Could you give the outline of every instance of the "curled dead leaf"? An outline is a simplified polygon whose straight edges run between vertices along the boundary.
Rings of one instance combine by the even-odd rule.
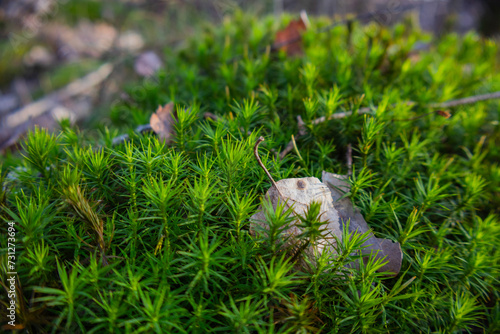
[[[151,127],[158,137],[166,142],[170,142],[173,136],[174,124],[175,120],[173,112],[174,106],[172,102],[171,102],[163,106],[159,106],[155,113],[151,114],[150,123]]]
[[[342,227],[350,220],[349,225],[349,232],[356,231],[361,234],[371,231],[363,216],[357,209],[354,209],[350,199],[346,197],[339,199],[346,193],[350,191],[350,187],[347,175],[340,175],[322,171],[322,180],[330,190],[334,199],[334,206],[338,212],[340,218],[340,222]],[[377,238],[370,232],[369,237],[362,246],[367,246],[362,251],[363,254],[368,255],[372,252],[378,252],[376,256],[377,259],[385,257],[385,260],[388,261],[380,270],[394,273],[395,274],[399,273],[401,267],[403,255],[400,244],[388,239],[383,239]]]
[[[349,232],[365,233],[371,231],[364,218],[358,210],[354,208],[349,198],[343,197],[350,189],[346,176],[323,172],[322,178],[323,182],[313,177],[284,179],[276,182],[276,187],[272,186],[266,194],[276,211],[279,202],[286,202],[285,208],[293,206],[293,216],[304,215],[311,203],[316,202],[320,203],[320,213],[322,220],[327,222],[324,227],[325,231],[318,243],[310,246],[304,253],[311,255],[315,253],[320,254],[327,250],[335,254],[336,240],[342,241],[342,228],[349,221]],[[364,244],[363,254],[369,256],[372,252],[377,253],[375,258],[385,258],[388,262],[379,270],[398,274],[401,268],[402,254],[400,245],[390,240],[377,238],[370,232],[369,237]],[[261,209],[250,218],[250,233],[255,234],[257,229],[269,229],[264,213]],[[298,217],[282,237],[289,238],[285,246],[294,243],[294,237],[302,233]]]
[[[437,110],[436,113],[441,116],[447,119],[451,117],[451,115],[449,111],[445,110]]]
[[[321,253],[325,247],[330,247],[335,246],[335,240],[334,236],[341,239],[342,238],[338,213],[334,208],[329,190],[319,179],[312,177],[296,178],[284,179],[276,182],[278,189],[273,186],[269,189],[266,195],[270,200],[275,211],[279,202],[284,203],[286,200],[285,208],[293,207],[293,211],[295,215],[304,215],[312,201],[320,203],[320,214],[323,220],[328,221],[326,227],[327,231],[317,246]],[[268,228],[263,211],[259,211],[250,218],[255,223],[251,228],[251,233],[255,233],[255,229],[258,225],[263,228]],[[303,231],[298,226],[298,218],[292,225],[287,234],[293,236],[299,235]],[[311,247],[307,252],[312,254],[313,250]]]
[[[308,23],[306,15],[301,15],[301,18],[296,20],[292,20],[285,28],[277,32],[273,46],[273,50],[280,50],[285,51],[288,56],[300,55],[303,53],[302,40],[301,35],[307,28]]]

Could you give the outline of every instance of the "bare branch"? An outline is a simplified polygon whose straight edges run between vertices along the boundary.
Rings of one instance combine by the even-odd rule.
[[[496,99],[500,98],[500,91],[495,92],[486,94],[473,96],[454,100],[452,100],[442,103],[433,103],[429,105],[429,107],[436,108],[449,108],[461,105],[470,104],[472,104],[481,101],[492,99]]]
[[[10,128],[16,127],[26,122],[32,117],[39,116],[64,101],[74,96],[86,93],[105,80],[111,73],[113,69],[113,64],[109,63],[106,63],[93,72],[69,84],[63,88],[37,101],[32,103],[9,115],[5,120],[5,127]]]
[[[428,108],[449,108],[461,105],[470,104],[486,100],[500,98],[500,91],[492,93],[468,97],[449,101],[441,103],[431,103],[424,106]],[[344,112],[336,113],[328,117],[323,116],[311,121],[312,126],[334,119],[338,119],[350,116],[352,115],[353,111],[348,111]],[[280,158],[283,159],[293,148],[294,142],[291,140],[280,154]],[[302,119],[298,120],[299,134],[295,135],[295,139],[302,135],[305,135],[305,125],[302,120]],[[371,113],[372,109],[376,109],[379,107],[364,107],[357,110],[357,114],[364,114]],[[445,112],[439,111],[434,111],[408,119],[395,120],[398,121],[409,121],[414,120],[435,112],[442,113]],[[406,101],[404,104],[412,107],[418,104],[413,101]],[[393,104],[392,107],[393,107],[399,104]]]
[[[261,142],[265,140],[264,137],[260,136],[257,140],[257,141],[254,147],[254,154],[256,158],[258,163],[260,166],[264,171],[272,184],[276,189],[279,195],[284,199],[286,199],[285,198],[279,189],[276,183],[267,169],[262,162],[258,153],[258,147]]]

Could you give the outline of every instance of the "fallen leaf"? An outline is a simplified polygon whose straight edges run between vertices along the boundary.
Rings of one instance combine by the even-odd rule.
[[[310,203],[314,201],[321,204],[320,213],[322,219],[328,222],[325,227],[327,231],[323,236],[323,240],[320,240],[317,245],[314,245],[305,251],[309,254],[314,254],[314,246],[321,254],[327,246],[333,251],[336,242],[334,236],[340,240],[342,239],[342,231],[340,227],[340,221],[337,211],[334,207],[329,189],[318,179],[314,177],[308,177],[304,178],[296,178],[284,179],[276,182],[279,191],[273,186],[267,191],[266,195],[270,200],[275,211],[279,202],[286,202],[286,208],[293,206],[295,215],[305,215]],[[257,225],[265,229],[269,228],[263,211],[259,211],[250,218],[253,223],[251,226],[251,233],[255,234]],[[287,236],[295,236],[302,233],[302,229],[298,226],[299,222],[298,218],[286,232]]]
[[[172,110],[173,111],[174,104],[171,102],[163,106],[159,106],[155,113],[151,114],[150,123],[151,127],[158,137],[168,143],[171,140],[173,132],[173,124],[175,120]]]
[[[303,31],[307,30],[307,22],[303,15],[301,18],[296,20],[292,20],[285,28],[277,32],[273,46],[273,50],[280,50],[285,51],[288,56],[300,55],[303,53],[302,40],[301,36]]]
[[[330,190],[334,201],[333,205],[338,212],[342,228],[350,218],[349,228],[349,232],[356,231],[361,234],[371,230],[361,213],[353,207],[351,200],[347,197],[340,199],[346,193],[351,190],[348,181],[348,176],[330,173],[322,171],[322,180]],[[368,255],[372,252],[377,252],[376,259],[385,257],[388,262],[379,270],[398,274],[401,268],[403,254],[399,243],[396,243],[391,240],[377,238],[370,232],[370,236],[363,245],[367,247],[362,250],[363,254]]]
[[[350,189],[346,176],[323,172],[323,182],[313,177],[284,179],[276,182],[277,188],[272,186],[266,194],[276,211],[279,202],[286,202],[285,208],[293,207],[293,215],[296,216],[305,214],[309,206],[313,201],[321,204],[320,214],[323,221],[326,221],[325,230],[321,240],[304,251],[310,256],[316,252],[320,254],[326,250],[335,254],[336,240],[342,241],[342,227],[350,219],[349,232],[365,233],[371,230],[359,210],[355,210],[349,198],[342,198]],[[373,252],[377,252],[376,259],[385,257],[388,262],[379,271],[387,271],[396,274],[400,271],[402,259],[402,253],[399,243],[395,243],[390,240],[376,238],[372,232],[364,244],[363,254],[368,255]],[[251,217],[250,232],[255,235],[257,229],[268,229],[269,225],[266,221],[264,212],[260,210]],[[290,237],[285,246],[290,245],[295,241],[293,237],[302,233],[298,217],[282,237],[285,239]]]
[[[445,110],[437,110],[436,113],[441,116],[447,119],[451,117],[451,115],[449,111]]]

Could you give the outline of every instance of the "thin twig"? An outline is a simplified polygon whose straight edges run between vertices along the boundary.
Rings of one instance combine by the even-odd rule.
[[[305,123],[302,119],[300,115],[298,117],[297,115],[298,129],[298,135],[300,135],[301,136],[306,134],[306,128]]]
[[[500,98],[500,91],[496,92],[474,96],[453,100],[452,100],[442,103],[433,103],[429,105],[429,107],[436,108],[449,108],[461,105],[470,104],[472,104],[481,101]]]
[[[392,119],[392,121],[413,121],[424,117],[436,113],[446,118],[449,118],[451,115],[449,112],[441,110],[436,110],[434,111],[433,111],[419,115],[414,117],[403,119]]]
[[[462,105],[474,103],[491,99],[496,99],[500,98],[500,91],[463,98],[440,103],[432,103],[422,106],[426,108],[449,108]],[[328,117],[322,116],[310,122],[313,126],[330,120],[344,118],[352,115],[354,111],[347,111],[334,114]],[[392,121],[411,121],[433,113],[443,114],[443,117],[449,118],[449,113],[438,110],[408,119],[395,119]],[[293,140],[291,140],[280,154],[280,158],[282,159],[293,149],[294,145]],[[379,108],[376,106],[374,107],[364,107],[357,110],[357,114],[365,114],[369,113],[374,109]],[[299,134],[295,135],[295,140],[306,133],[302,130],[306,127],[302,124],[298,120]],[[407,101],[403,104],[412,107],[418,104],[413,101]],[[392,107],[396,106],[398,104],[393,104]]]
[[[327,118],[324,116],[318,118],[312,121],[311,124],[315,125],[324,122],[328,120],[344,118],[352,115],[353,111],[345,111],[347,112],[342,112],[333,114],[331,115]],[[358,115],[359,114],[364,114],[369,113],[372,111],[371,107],[364,107],[357,110]]]
[[[293,151],[294,145],[294,140],[290,140],[283,151],[279,154],[280,159],[283,159],[292,149]],[[295,134],[295,139],[297,139],[301,136],[298,134],[296,136]]]
[[[470,104],[491,99],[496,99],[500,98],[500,91],[491,93],[463,98],[440,103],[431,103],[425,106],[428,108],[448,108],[466,104]],[[283,151],[279,155],[280,159],[283,159],[288,153],[294,149],[294,142],[300,137],[306,134],[306,127],[304,122],[300,116],[297,117],[298,129],[298,134],[294,135],[294,140],[290,140]],[[344,112],[336,113],[328,117],[323,116],[313,120],[310,124],[315,125],[334,119],[341,119],[352,115],[354,111],[346,111]],[[129,139],[128,133],[114,138],[112,141],[113,145],[117,145]],[[408,119],[394,119],[394,121],[412,121],[433,113],[439,113],[441,110],[437,110]],[[149,124],[148,124],[138,126],[134,132],[141,133],[153,130]],[[370,113],[373,109],[377,109],[377,106],[373,107],[364,107],[357,110],[357,114],[365,114]],[[205,118],[209,118],[217,120],[218,116],[211,113],[207,112],[203,114]],[[413,101],[407,101],[402,104],[412,107],[418,104]],[[392,107],[396,106],[398,104],[393,104]]]
[[[63,88],[37,101],[30,104],[11,114],[6,118],[4,123],[6,128],[12,128],[20,125],[27,121],[32,117],[39,116],[62,102],[74,96],[86,93],[93,89],[110,75],[113,70],[114,65],[110,63],[106,63],[93,72],[69,84]]]
[[[294,144],[296,139],[297,139],[301,136],[306,134],[306,129],[305,124],[300,115],[298,116],[297,117],[298,128],[298,132],[299,133],[294,136],[292,134],[292,138],[285,148],[279,155],[280,159],[283,159],[290,151],[294,149]]]
[[[265,140],[264,137],[260,136],[257,140],[257,141],[254,147],[254,154],[257,160],[257,161],[260,166],[264,171],[272,184],[276,189],[278,193],[284,200],[284,196],[279,189],[277,184],[274,180],[269,172],[262,162],[258,153],[258,147],[261,142]]]

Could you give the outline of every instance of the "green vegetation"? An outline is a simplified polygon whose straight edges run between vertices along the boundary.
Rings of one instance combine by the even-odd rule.
[[[304,57],[269,52],[276,31],[288,24],[289,16],[280,21],[238,15],[217,28],[210,27],[178,51],[166,50],[167,69],[156,78],[130,87],[130,99],[111,108],[109,130],[102,125],[99,138],[82,133],[63,122],[59,135],[36,129],[24,143],[24,160],[8,159],[3,165],[1,194],[2,250],[7,250],[7,222],[15,221],[19,303],[17,322],[39,332],[179,332],[292,333],[299,332],[422,333],[496,332],[500,330],[499,278],[500,200],[499,102],[494,100],[452,108],[448,120],[426,104],[500,90],[496,44],[472,34],[434,39],[414,29],[409,21],[389,29],[375,25],[341,25],[321,34],[315,32],[330,23],[318,18],[304,35]],[[364,236],[345,234],[336,256],[326,254],[299,268],[273,242],[290,224],[289,212],[274,211],[264,200],[270,231],[254,237],[248,232],[250,216],[258,210],[262,196],[271,185],[253,157],[253,147],[259,135],[267,138],[260,148],[261,159],[276,180],[293,177],[320,176],[323,171],[347,174],[346,155],[348,143],[353,147],[352,201],[361,211],[376,236],[399,241],[405,254],[401,274],[392,278],[376,271],[384,262],[369,260],[357,270],[344,266],[356,258]],[[151,133],[136,134],[130,129],[147,122],[157,106],[172,101],[176,104],[175,140],[167,145]],[[296,148],[282,159],[277,156],[298,131],[297,116],[302,116],[307,132],[296,140]],[[321,225],[313,218],[314,206],[307,217],[309,231],[299,237],[311,243]],[[319,123],[311,120],[353,109],[351,116]],[[132,140],[112,147],[112,138],[128,131]],[[1,283],[6,284],[7,252],[2,252]],[[415,45],[430,42],[428,51],[412,51]],[[357,114],[359,107],[372,107],[369,114]],[[216,120],[204,118],[205,111],[218,115]],[[2,293],[2,305],[9,302]]]

